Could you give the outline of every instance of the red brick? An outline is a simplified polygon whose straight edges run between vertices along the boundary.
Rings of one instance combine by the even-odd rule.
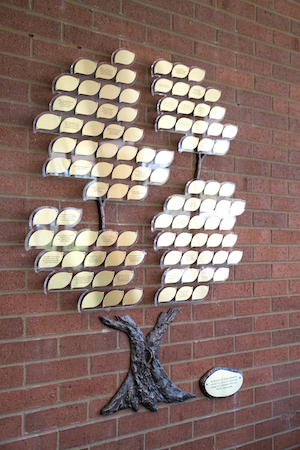
[[[289,383],[290,382],[287,381],[283,382],[279,382],[260,387],[256,387],[255,392],[255,401],[258,402],[262,402],[275,399],[286,396],[289,394]]]
[[[251,108],[247,108],[240,105],[228,105],[226,109],[226,121],[243,122],[252,123],[253,119],[253,112]],[[249,143],[244,142],[242,150],[237,141],[231,141],[230,151],[230,155],[234,154],[235,155],[239,154],[241,156],[252,156],[252,145]],[[237,153],[239,149],[240,153]]]
[[[297,396],[291,396],[287,398],[274,401],[273,404],[273,415],[275,416],[288,413],[292,413],[299,410],[299,404],[300,396],[295,395]]]
[[[271,346],[271,333],[257,333],[253,334],[247,334],[238,336],[237,335],[235,339],[236,345],[236,350],[239,351],[246,350],[250,350],[258,348],[267,347]]]
[[[212,359],[205,360],[193,360],[190,362],[181,363],[172,365],[172,374],[171,378],[173,382],[180,380],[184,380],[197,377],[201,374],[207,373],[208,368],[212,368],[214,363]]]
[[[300,332],[299,328],[295,328],[297,329],[290,329],[274,331],[273,334],[273,345],[281,345],[298,342],[300,338]]]
[[[212,340],[206,340],[208,341],[202,340],[194,343],[194,358],[201,358],[206,357],[204,358],[211,357],[217,355],[231,353],[234,351],[234,342],[233,337],[225,338],[218,338],[220,339],[215,338]]]
[[[210,448],[213,448],[214,444],[214,439],[213,437],[210,437],[206,438],[194,439],[194,440],[184,444],[182,444],[178,446],[171,447],[171,450],[206,450]]]
[[[299,394],[300,392],[300,380],[298,379],[294,380],[292,380],[290,381],[291,387],[291,393],[292,395]],[[284,382],[288,384],[290,382],[288,381]],[[287,396],[288,394],[288,393],[286,394]],[[289,390],[287,391],[289,392]]]
[[[299,359],[300,351],[300,346],[298,345],[292,345],[294,346],[290,346],[290,358],[288,359],[293,360],[297,360]],[[299,316],[297,313],[295,314]]]
[[[300,375],[300,362],[296,360],[296,362],[281,364],[283,365],[278,365],[273,367],[273,376],[274,380],[278,380],[295,377]]]
[[[118,33],[129,38],[134,35],[136,40],[143,42],[146,38],[146,27],[137,23],[124,20],[124,16],[120,19],[112,16],[100,13],[95,13],[95,27],[102,32],[107,33],[111,33],[112,29],[117,29]],[[158,17],[161,18],[162,23],[166,20],[159,13]],[[138,4],[134,4],[136,5],[138,11]],[[161,14],[164,15],[164,13]]]
[[[204,320],[218,318],[222,318],[233,315],[233,301],[220,301],[218,302],[213,302],[197,304],[194,305],[193,314],[193,319],[198,321],[199,320]]]
[[[272,414],[272,406],[271,402],[269,403],[265,403],[261,405],[254,405],[250,407],[243,409],[238,410],[236,413],[236,424],[239,425],[244,425],[259,421],[263,419],[269,418]]]
[[[219,158],[215,160],[210,159],[208,158],[204,161],[203,165],[203,169],[209,170],[213,171],[213,170],[232,173],[234,169],[234,159],[232,158],[228,155],[228,157],[226,158]]]
[[[230,410],[236,411],[237,408],[242,408],[243,406],[247,406],[252,405],[253,401],[253,389],[246,389],[248,390],[243,390],[239,391],[238,395],[234,395],[229,397],[221,398],[215,404],[215,412],[219,412],[223,411],[227,412]]]
[[[66,67],[65,71],[69,71],[69,66],[77,59],[81,57],[86,57],[92,59],[94,59],[92,52],[86,51],[82,49],[76,48],[67,47],[66,45],[38,40],[33,40],[33,56],[38,59],[51,62],[56,64],[60,64]],[[48,94],[52,94],[51,90],[47,86]],[[33,90],[37,89],[40,86],[32,86]],[[49,102],[52,97],[46,102]]]
[[[0,128],[0,144],[3,146],[10,146],[12,142],[14,143],[14,147],[18,147],[22,148],[26,147],[27,136],[27,132],[26,129],[20,128],[22,127],[7,125],[1,125]],[[23,152],[23,156],[24,158],[24,154]]]
[[[266,160],[275,161],[286,162],[287,160],[287,154],[288,154],[286,149],[279,147],[261,144],[255,144],[253,147],[253,154],[254,158],[262,159]],[[270,186],[275,187],[274,184],[273,180],[262,180],[270,183]],[[282,182],[280,182],[278,186],[282,186]],[[259,179],[253,181],[255,182],[259,182]],[[284,191],[280,193],[284,193],[286,191]]]
[[[247,265],[243,264],[243,265],[236,266],[234,269],[235,273],[235,280],[246,280],[263,279],[267,279],[271,277],[271,266],[267,264],[263,264]],[[245,260],[245,254],[244,252],[243,261]]]
[[[272,382],[272,368],[270,367],[265,367],[267,368],[262,368],[250,370],[248,370],[244,372],[244,384],[243,382],[244,387],[246,387],[251,386],[251,387],[262,384]]]
[[[93,25],[92,22],[93,16],[92,11],[88,8],[84,8],[78,5],[68,4],[69,3],[64,4],[59,0],[52,0],[51,3],[44,0],[37,0],[34,4],[34,11],[47,16],[56,17],[61,20],[63,19],[90,27]]]
[[[289,196],[290,195],[295,196],[299,196],[299,186],[297,182],[289,182],[288,189]]]
[[[186,359],[191,359],[192,357],[192,345],[191,343],[179,344],[177,345],[173,343],[170,345],[161,345],[160,348],[160,361],[163,365],[164,364],[172,362],[179,361]]]
[[[20,411],[40,406],[50,405],[56,403],[57,399],[57,386],[43,386],[41,387],[36,387],[36,388],[16,390],[8,392],[4,392],[1,394],[2,414],[18,411]]]
[[[7,123],[11,123],[17,125],[24,125],[31,126],[32,122],[32,118],[41,112],[40,108],[34,106],[30,106],[23,104],[18,104],[16,107],[16,104],[5,102],[0,102],[1,111],[0,116],[1,122]]]
[[[221,0],[218,5],[218,7],[227,11],[235,15],[240,16],[246,17],[246,18],[254,20],[255,8],[254,6],[242,1],[232,0]]]
[[[0,369],[0,389],[4,389],[16,387],[20,386],[23,384],[24,376],[24,367],[22,366],[9,366],[1,368]]]
[[[2,364],[12,364],[18,362],[23,362],[56,357],[57,353],[57,341],[54,339],[39,339],[41,340],[33,341],[26,340],[18,342],[2,344],[0,352]]]
[[[268,436],[272,436],[273,434],[281,432],[287,430],[289,427],[289,422],[288,417],[282,416],[284,417],[280,417],[270,420],[256,424],[255,429],[255,434],[257,438],[260,438]]]
[[[234,53],[225,49],[216,47],[215,45],[210,45],[205,43],[199,42],[195,42],[195,55],[202,59],[211,61],[216,63],[220,63],[232,67],[234,64]]]
[[[238,104],[240,104],[244,106],[256,107],[261,108],[267,110],[271,110],[271,97],[267,95],[264,95],[253,92],[238,90],[237,91],[237,98]]]
[[[29,180],[29,195],[33,196],[42,197],[48,197],[51,191],[51,196],[59,197],[63,191],[66,198],[81,198],[83,189],[86,183],[83,179],[81,180],[75,179],[71,179],[64,177],[57,177],[54,182],[52,177],[43,178],[41,177],[32,176]]]
[[[281,98],[274,98],[273,101],[273,111],[278,113],[285,114],[296,115],[298,114],[294,112],[298,110],[298,108],[294,102],[292,107],[292,102],[291,102],[284,100]]]
[[[263,92],[267,94],[272,94],[275,90],[277,95],[279,95],[283,97],[287,97],[288,95],[288,85],[284,84],[283,83],[279,81],[275,81],[268,79],[268,81],[264,78],[258,76],[256,77],[255,78],[255,90]],[[278,117],[274,119],[280,124],[280,128],[287,129],[287,125],[286,120],[287,119]],[[259,114],[258,117],[264,117]]]
[[[139,4],[133,1],[129,0],[124,3],[122,12],[124,16],[132,18],[137,21],[146,23],[149,25],[155,26],[159,28],[163,28],[170,29],[171,21],[171,16],[169,13],[158,10],[152,6],[150,7],[146,6],[142,4]]]
[[[216,326],[216,336],[229,335],[233,334],[233,335],[252,331],[252,318],[235,318],[231,319],[227,319],[221,320],[216,321],[215,328]]]
[[[285,278],[298,277],[300,265],[299,263],[285,263],[281,264],[277,263],[279,264],[273,264],[272,267],[273,265],[272,273],[274,278]]]
[[[2,26],[5,26],[14,29],[31,33],[31,34],[40,36],[49,37],[52,39],[60,39],[60,24],[57,22],[37,16],[31,13],[15,10],[13,14],[11,14],[11,9],[3,6],[0,8],[1,20]]]
[[[15,437],[17,437],[22,434],[22,417],[23,416],[19,415],[18,416],[8,417],[0,419],[0,433],[1,437],[3,440],[8,439]]]
[[[291,4],[288,2],[284,0],[276,0],[274,6],[276,11],[287,16],[289,16],[293,18],[300,18],[300,9],[298,5],[296,4]]]
[[[283,261],[288,259],[288,249],[285,247],[274,246],[267,247],[264,246],[260,247],[254,248],[254,253],[253,257],[254,261]]]
[[[282,347],[280,348],[273,348],[265,350],[260,350],[255,352],[254,355],[254,361],[256,366],[267,365],[275,364],[280,362],[287,361],[288,359],[288,348],[286,347]]]
[[[268,27],[270,27],[289,32],[290,30],[290,20],[282,16],[275,13],[258,8],[257,11],[256,15],[257,14],[256,18],[258,22]],[[283,45],[279,43],[279,45],[281,45],[282,46]]]
[[[247,209],[265,209],[270,209],[270,197],[266,195],[265,196],[261,195],[248,193],[243,193],[243,197],[246,201]],[[256,208],[255,208],[255,204],[256,204]]]
[[[213,322],[201,322],[203,323],[195,322],[183,325],[172,324],[174,325],[171,328],[171,341],[174,342],[189,340],[195,341],[195,340],[204,338],[213,337]]]
[[[76,314],[48,315],[44,316],[32,317],[27,319],[27,336],[33,336],[55,334],[67,333],[79,331],[87,330],[88,324],[88,317],[82,314],[74,313]]]
[[[223,355],[215,358],[215,362],[216,366],[224,366],[243,370],[250,367],[253,367],[253,352],[247,352],[239,353],[235,352],[234,354],[230,355]]]
[[[254,44],[253,40],[239,35],[230,33],[226,31],[220,29],[219,31],[218,29],[217,42],[218,44],[223,47],[229,48],[239,53],[243,53],[254,54]]]
[[[300,113],[299,114],[300,106],[298,102],[288,102],[288,107],[289,107],[288,111],[290,115],[299,117]],[[297,60],[297,64],[298,66],[298,62]]]
[[[270,312],[270,300],[269,298],[265,298],[255,299],[254,298],[250,300],[239,300],[235,301],[235,313],[237,316],[246,315],[250,315],[261,314]]]
[[[87,413],[87,403],[81,403],[79,404],[75,404],[59,407],[61,408],[53,408],[35,412],[27,414],[25,417],[25,429],[27,433],[31,433],[39,431],[46,430],[57,427],[57,426],[61,427],[69,425],[78,422],[82,422],[86,419]]]
[[[273,230],[272,233],[272,243],[275,244],[281,244],[294,245],[294,243],[298,241],[297,240],[298,236],[300,237],[300,232],[297,230]]]
[[[254,76],[240,71],[221,67],[216,67],[216,81],[221,83],[225,83],[242,88],[249,89],[253,89],[254,83]]]
[[[269,330],[287,327],[288,323],[288,315],[286,314],[275,314],[271,315],[264,315],[255,317],[255,321],[254,325],[255,331],[260,331]]]
[[[297,83],[297,80],[299,76],[299,71],[296,69],[289,68],[285,66],[274,65],[273,69],[273,73],[274,77],[286,83],[289,82],[295,84]],[[283,90],[284,88],[287,94],[287,92],[288,86],[284,87],[282,86]],[[297,46],[299,45],[298,43]]]
[[[150,428],[159,427],[165,426],[168,422],[168,408],[164,407],[159,407],[158,411],[154,414],[148,410],[149,411],[140,411],[137,416],[132,410],[128,411],[127,415],[119,418],[119,435],[125,435],[129,433],[136,433],[139,431],[145,430]]]
[[[14,245],[2,245],[0,251],[0,257],[3,262],[1,265],[2,266],[10,267],[14,267],[22,265],[22,266],[27,265],[27,266],[32,264],[32,259],[29,253],[25,252],[24,253],[24,248],[22,244],[22,246]]]
[[[235,446],[249,441],[254,438],[254,426],[249,426],[247,427],[239,428],[228,431],[221,433],[216,436],[216,449],[221,449],[226,448],[229,446]]]
[[[117,389],[117,376],[110,374],[111,375],[98,376],[100,377],[84,378],[77,380],[70,381],[61,384],[60,391],[60,400],[63,402],[70,401],[87,397],[92,397],[96,395],[113,394]]]
[[[278,129],[287,130],[288,128],[288,124],[287,119],[288,118],[283,115],[275,114],[267,112],[258,111],[254,111],[254,123],[258,125],[263,126],[270,128],[274,128]],[[276,91],[278,90],[276,86]]]
[[[0,79],[0,86],[2,93],[3,91],[2,97],[5,99],[13,100],[21,102],[25,102],[28,101],[29,90],[29,86],[28,83],[17,81],[10,79]],[[1,33],[0,31],[0,35],[1,37]]]
[[[82,48],[86,49],[99,51],[99,45],[101,45],[101,52],[111,53],[118,48],[118,38],[110,36],[106,36],[105,34],[95,33],[95,31],[86,30],[84,29],[69,25],[65,25],[65,40],[66,42],[74,45],[78,48]]]
[[[42,435],[33,437],[28,437],[22,436],[22,440],[17,440],[13,442],[7,443],[5,445],[5,450],[38,450],[42,448],[55,449],[57,445],[57,433],[47,433],[46,435]]]
[[[27,177],[24,175],[18,175],[18,183],[16,183],[16,175],[14,174],[5,174],[1,173],[0,176],[0,183],[1,187],[0,192],[2,194],[26,194],[27,188]]]
[[[279,130],[274,130],[273,133],[273,141],[275,145],[279,145],[289,147],[299,148],[299,141],[296,134],[294,133],[289,133]]]
[[[273,311],[277,312],[280,311],[288,311],[296,309],[296,310],[300,308],[300,298],[299,296],[296,296],[292,297],[284,297],[274,298],[272,302],[272,307]]]
[[[47,362],[43,363],[36,363],[28,365],[27,370],[27,383],[29,384],[38,383],[55,380],[69,378],[75,378],[87,375],[87,358],[74,358],[72,359],[63,359],[56,361]]]
[[[22,7],[23,8],[29,8],[29,1],[27,0],[9,0],[5,2],[8,4],[9,4]]]
[[[13,286],[15,290],[24,289],[25,287],[25,272],[20,270],[2,270],[0,273],[0,290],[3,291],[7,291],[11,290],[12,285]]]
[[[231,428],[233,428],[235,424],[234,418],[234,414],[232,411],[231,413],[227,413],[216,415],[210,415],[204,419],[196,420],[194,426],[194,432],[196,436],[207,434],[215,434],[219,431]]]
[[[239,244],[256,244],[254,245],[263,244],[270,244],[271,242],[271,237],[270,230],[266,229],[250,229],[245,228],[247,229],[239,229],[238,234]],[[272,233],[274,233],[273,230]]]
[[[161,47],[170,51],[175,51],[186,54],[192,54],[193,42],[192,40],[178,35],[174,33],[170,33],[163,31],[149,28],[148,33],[147,40],[149,44],[157,47]]]
[[[111,419],[106,421],[105,419],[100,422],[90,423],[82,426],[78,426],[74,428],[70,428],[60,431],[60,448],[64,450],[68,449],[72,447],[84,445],[105,439],[112,438],[116,436],[116,420]]]
[[[196,3],[196,18],[205,23],[210,23],[214,25],[218,28],[223,28],[227,29],[234,30],[235,24],[234,18],[229,14],[223,12],[215,8],[207,7],[202,4],[198,6]]]
[[[166,9],[169,11],[176,12],[181,14],[183,13],[181,0],[173,0],[171,4],[166,0],[150,0],[148,3],[156,5],[160,7],[161,8]],[[194,14],[194,3],[188,0],[185,2],[184,9],[184,15],[187,16],[193,16]],[[174,17],[176,17],[175,14]]]
[[[9,318],[5,319],[1,319],[0,321],[1,333],[1,339],[11,339],[21,337],[23,334],[23,322],[22,318]]]
[[[254,447],[255,449],[256,450],[272,450],[273,448],[272,439],[270,438],[271,439],[266,439],[258,441],[256,440],[252,443],[244,445],[238,447],[238,450],[253,450]]]
[[[213,287],[214,291],[214,298],[218,299],[219,298],[224,299],[229,298],[250,297],[251,295],[251,283],[246,283],[248,282],[242,283],[231,283],[227,282],[226,284],[222,284],[216,285]]]
[[[287,282],[283,280],[281,281],[275,281],[271,280],[273,281],[260,281],[262,282],[256,281],[254,284],[254,294],[256,297],[272,295],[279,295],[286,294],[287,292]]]
[[[237,55],[237,68],[242,70],[249,71],[249,72],[266,76],[271,74],[271,64],[266,62],[265,60],[260,60],[260,59],[244,55]]]
[[[270,30],[263,26],[259,25],[255,23],[249,22],[245,20],[237,18],[236,24],[236,28],[238,32],[239,33],[264,42],[272,42],[272,30]]]
[[[145,449],[148,450],[154,449],[158,447],[165,445],[169,445],[192,438],[192,423],[185,423],[165,428],[164,428],[146,433],[145,438]]]
[[[101,351],[106,351],[114,349],[116,346],[117,334],[114,330],[114,332],[104,333],[97,333],[62,337],[61,342],[61,354],[64,356],[69,356],[79,354],[93,353]]]
[[[120,4],[119,0],[86,0],[85,3],[85,5],[89,5],[95,7],[101,7],[102,10],[108,11],[116,13],[120,13]]]
[[[290,292],[291,294],[298,293],[300,292],[300,287],[299,280],[291,280],[290,283]]]
[[[38,312],[43,312],[56,310],[57,306],[57,300],[56,298],[57,294],[48,294],[46,298],[43,293],[41,294],[29,293],[31,294],[5,294],[6,302],[2,301],[0,303],[0,314],[4,315],[8,313],[8,304],[9,306],[9,314],[18,314]]]
[[[272,166],[272,175],[276,178],[285,178],[289,179],[296,180],[298,179],[299,173],[298,167],[289,165],[278,164],[274,163]]]
[[[253,225],[257,227],[276,228],[283,228],[287,226],[287,218],[285,213],[269,212],[254,212],[253,215]],[[272,253],[272,249],[270,246],[270,253]],[[259,249],[256,250],[259,252]]]
[[[126,450],[139,449],[143,448],[144,442],[144,435],[137,435],[137,436],[126,438],[127,439],[123,438],[122,439],[118,438],[116,440],[104,443],[104,444],[97,445],[92,447],[92,450]]]
[[[270,176],[270,167],[271,169],[270,163],[258,161],[252,161],[248,159],[243,159],[241,158],[236,161],[235,172],[251,175],[263,176],[267,177]]]
[[[299,430],[290,431],[288,432],[274,437],[274,450],[281,450],[285,448],[291,447],[295,445],[299,445],[300,439],[300,430],[298,429]]]
[[[175,15],[173,18],[173,30],[177,33],[187,35],[195,38],[199,40],[200,39],[207,41],[215,42],[216,36],[216,31],[213,27],[203,24],[201,24],[197,21],[192,20],[181,16]],[[210,61],[214,60],[213,55],[212,58],[209,58]]]

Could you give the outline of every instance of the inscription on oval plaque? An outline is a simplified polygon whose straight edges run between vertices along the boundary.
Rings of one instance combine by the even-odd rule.
[[[223,367],[215,367],[204,374],[201,378],[199,383],[202,393],[206,396],[212,398],[221,398],[228,397],[235,394],[241,387],[243,383],[243,372],[239,370]]]

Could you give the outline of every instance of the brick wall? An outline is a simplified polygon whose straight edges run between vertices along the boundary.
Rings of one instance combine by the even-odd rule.
[[[4,450],[69,449],[96,450],[140,449],[187,450],[253,449],[274,450],[299,448],[300,438],[300,280],[300,181],[300,86],[300,6],[296,0],[140,0],[5,0],[0,5],[0,150],[1,316],[1,406],[0,433]],[[237,266],[228,282],[215,286],[209,299],[199,304],[183,306],[161,343],[160,360],[166,371],[177,385],[196,394],[196,398],[183,404],[160,404],[157,414],[143,409],[137,414],[128,409],[112,416],[100,416],[99,411],[116,391],[127,372],[129,361],[129,347],[126,336],[103,326],[98,319],[99,313],[81,314],[76,312],[78,295],[74,293],[43,294],[44,273],[34,274],[33,264],[37,251],[25,252],[24,245],[30,212],[41,205],[82,207],[84,224],[97,230],[97,211],[94,202],[82,202],[83,180],[43,178],[41,168],[47,156],[49,135],[32,133],[32,122],[37,114],[46,110],[52,97],[51,84],[55,76],[66,71],[75,59],[82,56],[107,62],[111,53],[119,47],[129,48],[137,54],[138,87],[142,92],[138,123],[146,129],[144,144],[176,150],[179,136],[153,132],[156,98],[151,97],[149,66],[160,57],[206,68],[206,85],[218,86],[222,91],[221,105],[227,108],[226,120],[238,124],[239,133],[226,157],[205,157],[201,177],[206,180],[233,181],[237,187],[236,197],[246,199],[248,210],[237,220],[238,244],[244,248],[243,263]],[[163,202],[168,195],[183,192],[184,184],[193,177],[195,160],[190,155],[176,153],[169,182],[162,188],[152,187],[146,201],[139,206],[119,205],[106,205],[107,224],[113,227],[122,222],[127,229],[139,229],[141,244],[148,254],[144,268],[138,270],[138,279],[146,285],[143,303],[128,312],[145,333],[152,328],[160,312],[169,308],[153,306],[153,297],[160,283],[159,255],[152,251],[153,236],[149,226],[151,218],[161,210]],[[244,370],[244,386],[234,397],[212,400],[201,395],[198,383],[199,377],[216,364]],[[110,317],[123,311],[107,312]]]

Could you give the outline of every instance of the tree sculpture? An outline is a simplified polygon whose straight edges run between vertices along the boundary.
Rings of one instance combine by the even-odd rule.
[[[116,394],[102,410],[101,413],[106,415],[111,414],[123,409],[130,408],[137,412],[140,404],[152,411],[157,411],[157,403],[162,401],[168,403],[184,401],[195,396],[193,394],[183,391],[174,385],[166,374],[159,361],[158,352],[161,339],[168,326],[174,319],[180,309],[176,308],[172,308],[166,313],[161,313],[153,330],[145,337],[140,329],[128,315],[122,316],[116,316],[116,321],[110,319],[106,317],[99,317],[102,323],[114,329],[122,331],[127,334],[130,342],[131,354],[130,368],[126,378]]]

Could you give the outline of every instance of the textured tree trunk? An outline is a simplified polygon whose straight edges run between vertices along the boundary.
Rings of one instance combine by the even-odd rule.
[[[157,411],[157,403],[163,401],[168,403],[175,402],[182,402],[195,396],[193,394],[183,391],[173,384],[165,372],[160,363],[158,357],[159,346],[162,337],[168,326],[174,319],[180,308],[172,308],[166,313],[161,313],[153,330],[145,337],[140,329],[128,315],[120,316],[116,316],[116,321],[110,319],[106,317],[99,317],[102,323],[114,329],[122,331],[126,333],[130,341],[131,353],[130,369],[125,380],[115,395],[102,410],[101,414],[108,415],[123,409],[130,408],[137,412],[140,404],[152,411]]]

